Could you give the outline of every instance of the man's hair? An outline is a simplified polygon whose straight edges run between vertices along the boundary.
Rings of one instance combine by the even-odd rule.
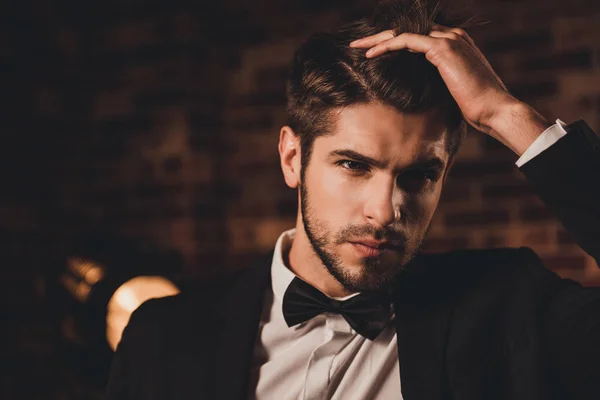
[[[444,120],[448,130],[446,141],[447,150],[451,156],[455,154],[466,131],[466,124],[458,107],[443,81],[436,67],[427,60],[424,54],[405,51],[396,51],[371,59],[365,58],[365,49],[349,48],[350,41],[391,29],[397,34],[405,32],[428,35],[434,23],[456,28],[467,21],[463,18],[451,20],[440,11],[439,3],[432,5],[423,0],[384,0],[378,4],[372,16],[342,26],[336,33],[315,33],[299,48],[294,57],[287,85],[287,102],[288,124],[300,138],[303,168],[308,165],[314,140],[320,136],[330,134],[335,117],[331,114],[333,110],[356,104],[379,103],[391,106],[401,112],[410,113],[433,112]]]

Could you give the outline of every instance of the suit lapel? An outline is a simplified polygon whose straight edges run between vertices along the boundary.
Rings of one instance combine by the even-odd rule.
[[[405,400],[438,400],[446,398],[448,391],[445,375],[445,358],[449,323],[453,312],[448,301],[442,301],[444,289],[441,280],[432,275],[432,268],[426,267],[422,257],[413,263],[411,270],[401,275],[394,289],[394,302],[402,392]]]
[[[270,275],[271,257],[265,257],[254,267],[248,268],[237,275],[227,288],[217,312],[217,333],[215,345],[215,398],[225,400],[242,399],[246,397],[254,346],[258,330],[264,297],[270,281]]]

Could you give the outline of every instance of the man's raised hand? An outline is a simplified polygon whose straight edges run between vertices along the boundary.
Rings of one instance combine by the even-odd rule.
[[[510,94],[503,83],[472,39],[464,30],[457,28],[451,28],[434,24],[433,29],[428,35],[424,35],[409,33],[402,33],[396,36],[393,31],[389,30],[351,42],[350,47],[370,49],[365,53],[368,58],[376,57],[386,53],[405,49],[409,51],[423,53],[427,59],[438,68],[441,76],[460,109],[466,121],[476,129],[491,135],[504,142],[494,128],[495,121],[502,118],[517,105],[522,104]]]

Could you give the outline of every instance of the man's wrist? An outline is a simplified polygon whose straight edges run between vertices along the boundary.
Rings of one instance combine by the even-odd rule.
[[[545,118],[530,106],[522,102],[515,100],[515,102],[506,105],[502,109],[493,119],[490,124],[490,130],[489,134],[504,144],[519,156],[521,156],[539,136],[549,127],[554,124]]]

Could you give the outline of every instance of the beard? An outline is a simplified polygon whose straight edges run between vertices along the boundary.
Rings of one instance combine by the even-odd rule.
[[[310,204],[309,195],[303,176],[300,182],[302,222],[311,246],[329,273],[349,292],[369,292],[382,290],[390,287],[397,275],[403,268],[419,251],[423,238],[412,239],[404,233],[391,227],[379,229],[371,225],[348,225],[342,228],[334,235],[323,222],[319,220]],[[361,259],[361,273],[353,273],[349,267],[330,249],[332,245],[339,245],[350,242],[352,239],[370,237],[376,240],[390,240],[401,244],[401,256],[402,261],[386,259],[385,254],[374,257],[366,257]]]

